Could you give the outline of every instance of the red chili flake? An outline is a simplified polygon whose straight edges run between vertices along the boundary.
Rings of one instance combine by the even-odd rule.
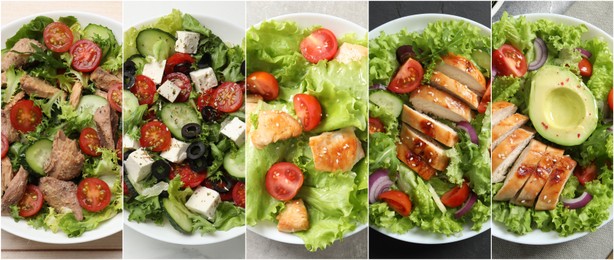
[[[569,82],[570,79],[568,78],[567,77],[566,82]]]
[[[581,134],[579,133],[578,132],[577,137],[580,138]]]
[[[548,125],[543,122],[541,122],[542,126],[547,130],[548,129]]]

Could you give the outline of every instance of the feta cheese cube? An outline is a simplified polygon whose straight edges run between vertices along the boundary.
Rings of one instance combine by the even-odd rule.
[[[214,222],[215,218],[215,214],[217,206],[221,203],[221,199],[219,193],[216,191],[202,186],[197,188],[188,200],[185,205],[188,209],[205,217],[210,221]]]
[[[239,146],[243,145],[245,140],[245,123],[235,116],[233,119],[228,118],[221,123],[221,130],[220,132],[235,142]]]
[[[154,61],[150,63],[145,64],[143,68],[143,75],[147,76],[148,77],[154,81],[154,83],[159,84],[162,82],[162,78],[163,76],[166,63],[166,60],[165,60],[158,62]]]
[[[151,168],[154,161],[150,155],[144,149],[140,148],[130,154],[127,159],[124,163],[125,168],[128,174],[128,179],[134,184],[148,177],[151,172]]]
[[[179,163],[183,161],[187,158],[187,150],[189,146],[189,144],[178,140],[174,138],[172,138],[171,143],[169,150],[165,151],[160,154],[160,156],[174,163]]]
[[[215,75],[215,73],[212,68],[208,67],[210,68],[201,69],[196,71],[190,72],[190,76],[195,85],[198,92],[201,93],[205,92],[207,90],[217,86],[218,84],[217,79]]]
[[[126,149],[131,150],[135,150],[140,148],[139,142],[134,140],[129,136],[128,135],[124,135],[122,138],[122,140],[123,148]],[[121,157],[120,159],[122,159]]]
[[[182,90],[175,84],[170,80],[166,80],[157,90],[158,93],[165,98],[170,102],[174,102]]]
[[[175,45],[175,50],[176,52],[193,54],[197,52],[197,50],[199,42],[200,35],[201,34],[192,32],[186,31],[178,31],[176,32],[177,36],[177,39]]]
[[[343,43],[339,48],[336,56],[335,59],[336,60],[342,63],[349,63],[353,61],[358,61],[364,57],[368,57],[368,50],[366,47],[359,45],[347,43]]]

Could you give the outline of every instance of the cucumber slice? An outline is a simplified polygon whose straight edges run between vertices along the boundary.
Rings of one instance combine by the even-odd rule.
[[[192,233],[193,228],[192,226],[192,222],[186,213],[187,208],[183,205],[176,202],[174,202],[167,198],[164,198],[162,201],[164,211],[167,216],[170,223],[176,230],[186,234]]]
[[[245,178],[245,145],[243,145],[234,153],[227,153],[224,158],[223,165],[227,172],[231,175],[236,178],[241,179]]]
[[[85,95],[81,97],[77,110],[80,114],[87,111],[91,111],[88,113],[94,114],[97,109],[108,104],[108,101],[104,98],[97,95]]]
[[[162,51],[158,50],[158,53],[166,53],[169,55],[173,53],[176,40],[174,36],[169,33],[159,29],[155,28],[149,28],[143,30],[139,32],[136,39],[136,43],[138,52],[144,57],[152,56],[155,57],[156,49],[155,51],[154,45],[159,44],[158,48],[166,48],[168,51]],[[165,59],[169,57],[157,57],[160,59]]]
[[[490,74],[491,55],[488,53],[484,52],[480,50],[478,50],[472,53],[472,57],[479,67],[483,68],[485,70]]]
[[[42,176],[46,175],[45,174],[43,169],[49,158],[51,154],[52,150],[52,146],[53,142],[49,140],[45,139],[41,139],[36,142],[29,147],[27,149],[25,153],[25,159],[30,168],[35,172]]]
[[[142,74],[142,70],[143,70],[145,64],[147,64],[147,60],[143,56],[139,54],[136,54],[132,56],[127,60],[130,60],[134,62],[137,69],[137,73],[136,75]]]
[[[102,60],[104,60],[106,56],[113,46],[117,45],[117,41],[112,31],[108,28],[101,25],[95,24],[88,24],[84,29],[83,34],[83,38],[96,42],[102,50]],[[110,40],[109,44],[100,44],[103,42],[107,40],[107,39],[111,39]]]
[[[370,94],[369,100],[376,105],[390,112],[394,117],[398,117],[401,113],[403,108],[403,102],[400,98],[393,94],[387,91],[383,90],[379,90],[371,93]]]
[[[169,129],[173,136],[177,139],[181,140],[185,140],[181,133],[182,127],[189,123],[194,123],[201,124],[201,118],[194,108],[193,108],[187,103],[169,103],[162,108],[160,117],[162,121]]]
[[[131,92],[127,90],[123,90],[123,107],[122,107],[124,115],[130,115],[133,113],[138,109],[139,105],[137,97]]]

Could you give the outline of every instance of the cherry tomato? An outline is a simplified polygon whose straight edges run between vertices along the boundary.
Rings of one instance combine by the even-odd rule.
[[[466,182],[462,182],[464,183],[460,187],[456,186],[444,194],[441,198],[442,203],[446,206],[452,208],[461,206],[468,198],[470,194],[470,189]]]
[[[192,91],[192,87],[190,79],[185,74],[178,72],[172,72],[174,73],[167,74],[164,78],[163,82],[169,80],[175,84],[175,85],[181,89],[180,93],[179,94],[176,99],[176,102],[184,102],[188,100],[190,96],[190,92]]]
[[[526,59],[522,52],[513,46],[508,44],[504,44],[498,49],[493,51],[493,58],[492,62],[495,67],[499,73],[498,74],[505,76],[510,76],[521,77],[525,75],[528,68]]]
[[[279,93],[279,87],[278,82],[275,77],[271,74],[266,72],[258,71],[260,72],[253,72],[246,78],[247,88],[249,92],[262,96],[265,101],[269,101],[273,100],[277,98]]]
[[[587,183],[596,179],[598,174],[597,171],[598,171],[597,166],[593,163],[592,163],[586,167],[576,167],[574,171],[574,175],[579,179],[580,184],[584,186]]]
[[[159,152],[165,151],[169,149],[171,144],[171,134],[166,125],[159,121],[150,121],[145,124],[141,127],[141,131],[140,143],[141,147],[149,147],[152,151]]]
[[[608,103],[611,110],[613,110],[614,108],[613,93],[613,89],[611,89],[608,96]]]
[[[19,209],[19,215],[22,217],[30,217],[37,214],[41,209],[43,205],[43,194],[37,186],[31,184],[27,184],[25,192],[18,203]]]
[[[584,77],[590,77],[592,74],[592,66],[589,60],[585,58],[582,58],[578,65],[580,71],[580,75]]]
[[[136,96],[138,100],[140,105],[145,104],[149,105],[153,104],[156,91],[156,85],[153,80],[148,77],[144,75],[138,75],[135,79],[135,85],[129,90]]]
[[[88,128],[83,129],[80,134],[79,140],[79,144],[82,151],[86,154],[94,157],[101,156],[101,152],[97,151],[100,146],[100,140],[96,130],[92,128],[88,127]]]
[[[421,64],[417,61],[411,58],[409,58],[404,64],[399,67],[395,75],[388,85],[387,89],[395,93],[408,93],[416,89],[420,84],[422,80],[424,75],[424,71]]]
[[[405,217],[411,213],[412,205],[411,201],[408,195],[400,191],[396,190],[391,190],[381,193],[378,197],[378,199],[385,201],[391,208],[399,214]]]
[[[106,182],[94,177],[90,177],[82,180],[79,184],[77,190],[77,198],[81,207],[91,212],[97,212],[101,211],[109,205],[111,198],[111,192],[109,187]]]
[[[316,128],[319,124],[321,120],[322,114],[322,110],[319,102],[314,96],[307,94],[296,94],[293,98],[294,108],[298,118],[302,124],[305,131],[310,131]]]
[[[479,113],[485,113],[488,105],[490,103],[491,97],[491,88],[492,80],[490,80],[487,86],[487,88],[485,94],[482,98],[481,102],[479,103],[478,110]]]
[[[125,180],[123,180],[123,194],[125,195],[129,195],[130,193],[130,192]]]
[[[48,49],[54,52],[65,52],[69,50],[73,42],[73,34],[71,30],[68,26],[63,23],[59,22],[52,22],[45,27],[43,34],[44,42]]]
[[[384,132],[384,127],[382,122],[377,118],[375,118],[369,117],[369,133],[372,134],[379,132]]]
[[[2,144],[1,151],[1,158],[5,158],[8,153],[9,147],[9,143],[7,138],[2,132],[1,137],[1,142],[2,140],[1,146]]]
[[[123,84],[119,83],[112,86],[107,95],[107,100],[109,101],[111,108],[112,108],[118,112],[122,112],[122,104],[123,90],[122,85]]]
[[[42,119],[42,110],[37,106],[36,106],[32,100],[20,100],[13,105],[10,112],[10,117],[11,125],[17,130],[26,133],[35,130],[37,126],[41,123]]]
[[[230,113],[234,112],[240,109],[243,105],[244,93],[240,85],[236,83],[232,82],[223,82],[220,86],[216,88],[214,96],[214,107],[221,112]]]
[[[245,208],[245,183],[243,182],[237,182],[234,186],[232,190],[232,194],[233,200],[235,204],[236,205],[240,207]]]
[[[196,101],[198,110],[201,111],[204,107],[209,106],[213,107],[215,95],[215,89],[209,89],[199,95]]]
[[[102,55],[102,51],[98,45],[90,40],[83,39],[78,41],[70,47],[70,51],[72,58],[72,67],[77,70],[81,72],[92,72],[95,68],[99,66],[101,59]]]
[[[338,49],[338,44],[337,39],[333,32],[327,29],[321,28],[313,32],[300,42],[300,49],[302,54],[309,62],[313,63],[317,63],[321,60],[329,60],[333,59]]]
[[[273,165],[267,172],[265,179],[265,185],[268,192],[275,199],[282,201],[288,201],[294,198],[303,184],[304,178],[302,171],[295,165],[289,162],[280,162]]]
[[[184,53],[176,53],[167,59],[165,66],[164,74],[166,75],[171,73],[174,72],[174,69],[176,65],[183,63],[189,63],[191,64],[195,62],[195,60],[190,54]]]
[[[198,187],[207,177],[207,172],[196,172],[191,169],[188,165],[174,165],[169,176],[171,180],[175,178],[178,174],[183,184],[183,188],[188,188],[186,187],[194,188]]]

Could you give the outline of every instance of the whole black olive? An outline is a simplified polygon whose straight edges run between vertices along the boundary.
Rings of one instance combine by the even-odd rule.
[[[209,106],[205,106],[201,111],[202,117],[205,122],[210,122],[219,123],[223,121],[223,120],[226,116],[227,115],[219,111],[213,107]]]
[[[204,157],[201,157],[193,160],[189,160],[188,162],[190,169],[194,171],[195,172],[202,172],[206,170],[209,165],[208,159]]]
[[[232,191],[233,186],[236,183],[229,178],[224,175],[221,175],[220,180],[215,182],[211,181],[212,186],[212,190],[213,189],[220,193],[224,193]]]
[[[190,160],[195,160],[201,157],[205,156],[206,150],[207,148],[203,142],[199,141],[200,142],[195,142],[189,145],[187,149],[187,158],[192,159]]]
[[[201,58],[198,62],[198,67],[202,69],[203,68],[211,67],[212,65],[212,58],[211,54],[207,53],[204,53]]]
[[[123,75],[124,79],[124,87],[125,89],[129,89],[134,85],[135,81],[136,71],[137,71],[136,64],[131,60],[129,60],[124,63]]]
[[[178,64],[174,66],[173,71],[182,73],[188,76],[190,75],[188,74],[192,71],[191,67],[191,63],[186,61]]]
[[[197,137],[201,134],[202,128],[200,124],[194,123],[188,123],[182,127],[182,131],[181,133],[184,138],[188,139],[192,139]]]

